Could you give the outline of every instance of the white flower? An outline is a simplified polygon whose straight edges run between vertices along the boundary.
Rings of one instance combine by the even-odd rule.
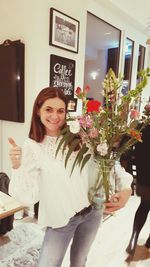
[[[100,154],[101,156],[105,156],[107,154],[108,150],[108,146],[106,142],[104,142],[102,143],[97,146],[97,150]]]
[[[100,109],[100,114],[106,114],[106,112],[103,108],[101,111]]]
[[[70,132],[74,134],[78,133],[80,130],[80,125],[78,120],[74,120],[76,121],[71,121],[68,123],[67,123],[69,126]]]

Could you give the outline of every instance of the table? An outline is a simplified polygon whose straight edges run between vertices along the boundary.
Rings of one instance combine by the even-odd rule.
[[[22,204],[22,203],[19,202],[12,197],[6,194],[1,191],[0,192],[0,219],[2,219],[11,215],[25,208]]]

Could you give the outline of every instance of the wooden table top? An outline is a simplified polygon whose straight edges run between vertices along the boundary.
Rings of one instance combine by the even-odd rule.
[[[25,208],[21,203],[17,201],[12,197],[6,194],[1,191],[0,192],[0,219],[2,219],[11,215],[18,211],[19,211]]]

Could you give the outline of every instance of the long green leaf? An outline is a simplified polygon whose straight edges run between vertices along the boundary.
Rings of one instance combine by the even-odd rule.
[[[65,141],[66,139],[67,141],[68,134],[71,134],[69,133],[65,135],[64,135],[61,139],[58,145],[56,150],[55,157],[56,157],[62,145]],[[57,139],[57,141],[58,141],[58,140]]]
[[[83,159],[80,171],[82,171],[83,168],[90,158],[91,156],[91,154],[86,154],[88,155],[85,155],[84,159]]]
[[[82,160],[84,154],[88,151],[88,147],[86,147],[86,144],[83,144],[82,148],[80,149],[73,164],[71,171],[71,175],[77,163],[81,164],[80,163],[81,159]]]
[[[69,130],[69,127],[67,126],[61,130],[60,134],[57,138],[56,141],[58,141],[60,137],[60,136],[64,136]]]
[[[56,142],[58,142],[58,141],[62,136],[66,135],[68,131],[68,127],[64,127],[66,128],[63,128],[57,138],[56,137]]]
[[[68,126],[64,127],[61,131],[61,135],[65,134],[67,131],[68,133],[69,127],[70,126]]]
[[[69,147],[68,152],[66,156],[65,163],[65,168],[67,165],[67,163],[70,156],[74,150],[76,146],[80,143],[80,139],[77,139],[73,140],[73,141]]]
[[[70,132],[65,141],[63,145],[62,154],[64,155],[65,150],[66,148],[70,141],[71,142],[73,140],[74,136],[75,135]]]
[[[78,156],[80,152],[78,152],[78,153],[72,167],[70,176],[71,176],[76,165],[78,160]]]
[[[81,163],[84,155],[89,149],[86,145],[87,144],[84,144],[80,152],[78,159],[79,167]]]

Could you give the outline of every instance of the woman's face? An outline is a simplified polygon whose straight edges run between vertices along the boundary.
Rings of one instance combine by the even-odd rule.
[[[46,100],[41,107],[39,111],[39,113],[41,121],[45,127],[46,133],[47,135],[52,136],[57,136],[59,133],[61,128],[65,121],[66,113],[66,108],[65,104],[60,98],[56,97],[55,98],[51,98]]]

